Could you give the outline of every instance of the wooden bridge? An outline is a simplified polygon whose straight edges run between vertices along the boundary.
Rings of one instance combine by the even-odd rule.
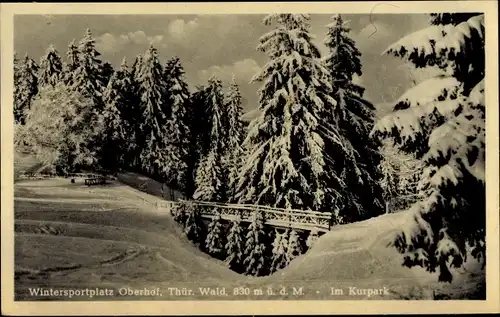
[[[264,216],[265,224],[276,227],[297,229],[310,231],[325,232],[329,231],[332,225],[332,215],[324,213],[312,211],[277,208],[259,205],[233,204],[198,201],[192,201],[180,200],[178,201],[167,201],[156,204],[158,208],[166,208],[170,209],[172,206],[189,205],[193,205],[197,208],[202,218],[209,219],[213,219],[220,216],[223,220],[232,221],[238,219],[243,222],[251,222],[256,212],[263,212]]]
[[[158,201],[148,201],[143,198],[143,200],[159,209],[171,210],[173,206],[190,205],[194,205],[202,218],[209,219],[213,219],[220,216],[224,220],[228,221],[239,220],[243,222],[251,222],[254,216],[258,212],[262,212],[264,217],[265,224],[275,227],[286,228],[290,228],[310,231],[325,232],[329,231],[333,224],[333,215],[336,213],[324,213],[306,210],[288,209],[278,208],[260,205],[236,204],[221,203],[191,200],[184,200],[170,201],[166,200]],[[59,175],[51,173],[22,173],[19,178],[24,179],[66,178],[90,178],[94,179],[103,178],[102,174],[88,173],[71,173],[63,175]]]

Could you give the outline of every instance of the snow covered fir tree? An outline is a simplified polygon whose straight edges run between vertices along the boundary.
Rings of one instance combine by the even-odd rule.
[[[230,228],[227,237],[227,242],[225,246],[225,250],[227,255],[226,262],[229,268],[239,273],[242,273],[243,267],[243,254],[245,249],[244,236],[244,229],[241,222],[241,219],[236,219],[230,224]]]
[[[229,128],[228,121],[226,115],[227,111],[222,90],[222,82],[217,78],[212,76],[209,81],[204,98],[206,109],[206,126],[209,127],[208,136],[209,143],[201,146],[207,147],[208,151],[201,159],[197,170],[196,179],[196,190],[193,197],[196,199],[208,201],[225,201],[227,196],[227,184],[226,179],[228,176],[228,171],[225,152],[227,151],[229,144],[229,136],[228,138]]]
[[[46,55],[41,58],[39,70],[38,80],[38,84],[42,86],[49,85],[55,86],[59,81],[63,73],[62,70],[62,63],[61,58],[57,50],[51,45],[46,51]]]
[[[460,267],[469,255],[484,260],[485,254],[485,131],[484,73],[485,67],[484,18],[482,14],[432,14],[429,27],[407,36],[390,46],[386,52],[408,60],[420,67],[434,67],[440,70],[439,74],[420,83],[403,94],[395,103],[394,112],[379,120],[373,132],[374,136],[391,138],[400,145],[401,149],[414,155],[422,160],[424,166],[419,182],[419,187],[425,199],[414,204],[410,210],[414,219],[402,231],[395,243],[399,251],[406,254],[405,263],[408,267],[421,266],[432,272],[437,270],[441,281],[452,281],[451,267]]]
[[[86,29],[78,38],[55,46],[45,44],[38,55],[14,55],[14,94],[15,147],[29,149],[43,167],[60,176],[98,174],[138,189],[155,203],[143,208],[168,210],[167,215],[154,213],[156,224],[169,216],[173,225],[160,228],[178,232],[184,245],[226,269],[251,277],[285,274],[317,249],[327,255],[335,240],[342,244],[339,232],[378,222],[376,236],[387,234],[388,249],[400,257],[401,271],[420,265],[442,282],[452,282],[454,272],[472,258],[484,264],[486,255],[485,142],[485,38],[484,15],[475,13],[431,14],[426,27],[378,50],[361,43],[360,20],[355,14],[315,16],[306,14],[276,13],[263,17],[252,45],[254,58],[233,65],[200,67],[198,58],[181,55],[176,45],[166,45],[167,36],[131,40],[139,48],[115,57],[103,42],[106,37]],[[412,64],[415,70],[426,71],[428,78],[398,86],[386,75],[388,83],[371,83],[380,60],[389,65]],[[388,86],[401,93],[388,103],[376,94]],[[356,238],[362,252],[369,253],[371,244]],[[125,40],[134,37],[131,33],[110,44],[126,47]],[[392,237],[385,230],[394,218],[398,224]],[[100,192],[96,185],[88,192]]]
[[[265,220],[262,212],[255,212],[253,215],[252,220],[247,231],[246,236],[245,247],[243,255],[244,256],[243,265],[245,268],[245,274],[258,276],[265,274],[268,266],[266,255],[266,251],[269,242],[267,234],[264,227]]]
[[[136,74],[139,84],[139,88],[140,102],[139,106],[142,118],[139,126],[144,139],[144,144],[140,144],[142,149],[141,154],[141,160],[142,168],[147,172],[151,174],[164,174],[165,164],[167,135],[166,126],[166,122],[170,111],[166,99],[166,86],[163,75],[163,68],[159,59],[157,50],[152,44],[145,53],[140,72]]]
[[[190,95],[188,87],[184,77],[184,71],[179,58],[175,57],[168,61],[164,71],[164,75],[166,87],[166,102],[170,108],[165,125],[168,132],[168,139],[166,145],[166,156],[163,171],[169,184],[177,188],[182,188],[186,193],[186,188],[188,180],[189,149],[191,138],[190,123],[192,112],[190,105]]]
[[[331,86],[326,80],[328,76],[327,71],[321,63],[318,49],[312,44],[308,31],[308,17],[304,15],[277,14],[266,17],[264,24],[278,23],[278,27],[261,38],[258,48],[268,55],[269,61],[253,80],[265,83],[259,91],[261,115],[250,123],[247,136],[243,144],[248,154],[240,173],[237,196],[240,202],[268,205],[278,207],[320,210],[326,207],[326,200],[332,200],[325,186],[325,180],[328,176],[324,168],[325,162],[323,149],[325,141],[320,131],[320,121],[325,109],[325,103],[333,106],[335,102],[329,95]],[[314,72],[321,75],[313,78]]]
[[[21,62],[17,61],[15,63],[15,79],[14,102],[14,119],[16,123],[24,124],[25,120],[24,117],[24,112],[30,109],[32,101],[38,93],[38,73],[39,67],[33,59],[32,59],[26,54],[24,58]]]
[[[208,253],[216,257],[221,257],[224,250],[225,243],[224,238],[224,233],[222,230],[222,220],[220,215],[214,218],[210,223],[207,230],[207,236],[205,242],[205,247]]]
[[[106,164],[108,169],[113,169],[120,166],[128,166],[128,162],[134,161],[132,154],[136,145],[135,140],[134,126],[138,123],[135,114],[137,109],[134,109],[132,85],[132,75],[124,57],[119,68],[112,76],[103,94],[103,100],[105,104],[101,118],[106,129],[103,139],[104,147],[103,155],[106,159]]]
[[[349,35],[350,29],[340,15],[335,15],[332,22],[327,26],[327,35],[325,43],[330,52],[325,58],[325,65],[330,71],[333,89],[332,96],[336,101],[330,126],[338,131],[343,146],[347,149],[347,153],[341,153],[341,157],[334,157],[335,163],[343,161],[339,164],[331,164],[332,171],[330,173],[340,176],[350,192],[350,199],[344,199],[344,211],[346,220],[350,222],[383,213],[382,190],[379,183],[381,175],[378,167],[381,157],[378,146],[369,136],[374,123],[375,115],[375,107],[363,98],[364,88],[353,82],[354,76],[362,76],[360,56],[362,55]]]
[[[238,173],[241,167],[244,155],[244,151],[241,145],[243,140],[245,131],[241,117],[243,114],[243,110],[241,106],[242,102],[242,97],[238,86],[235,81],[235,78],[233,77],[225,100],[227,112],[228,127],[227,128],[228,141],[224,156],[225,168],[227,170],[228,176],[227,201],[232,201],[235,199],[236,191],[236,187],[238,179]]]

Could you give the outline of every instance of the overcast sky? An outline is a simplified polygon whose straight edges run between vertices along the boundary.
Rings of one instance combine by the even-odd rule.
[[[204,84],[214,72],[226,86],[234,75],[245,100],[245,112],[257,107],[257,90],[260,84],[249,84],[250,79],[266,61],[266,55],[256,50],[260,37],[272,27],[262,25],[263,15],[65,15],[30,15],[28,16],[16,16],[14,20],[14,48],[20,58],[27,53],[38,62],[48,46],[52,43],[62,56],[66,54],[68,44],[72,39],[81,40],[86,29],[90,28],[96,40],[98,49],[102,55],[102,59],[111,62],[116,68],[125,56],[131,66],[136,55],[145,51],[152,41],[157,48],[162,62],[175,55],[179,57],[186,71],[187,79],[192,89],[198,84]],[[375,104],[381,104],[394,100],[413,84],[412,80],[419,75],[408,71],[408,66],[396,57],[380,55],[388,46],[403,36],[425,27],[428,22],[428,16],[421,14],[401,14],[397,15],[381,14],[357,14],[355,15],[343,15],[344,20],[350,21],[351,34],[362,54],[363,75],[357,81],[367,89],[365,97]],[[331,14],[326,15],[311,15],[311,31],[320,50],[324,51],[323,43],[326,31],[326,26],[331,20]]]

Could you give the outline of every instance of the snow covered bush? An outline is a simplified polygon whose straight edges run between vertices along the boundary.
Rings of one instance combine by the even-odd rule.
[[[103,128],[98,119],[94,114],[92,100],[85,97],[80,93],[69,88],[60,82],[53,87],[49,85],[43,88],[33,102],[31,108],[25,112],[26,124],[18,129],[16,140],[24,142],[33,150],[39,160],[63,173],[75,171],[80,168],[95,168],[97,164],[97,151],[89,142],[102,132]]]
[[[318,231],[316,230],[311,230],[308,235],[306,242],[306,244],[307,248],[311,248],[314,243],[318,240],[320,235]]]
[[[419,67],[434,67],[441,70],[441,74],[420,83],[403,94],[395,104],[394,112],[382,118],[376,125],[372,133],[378,138],[392,138],[404,150],[423,160],[423,170],[419,185],[424,197],[423,201],[415,203],[410,210],[411,216],[394,244],[405,257],[404,265],[409,266],[421,266],[432,272],[439,270],[439,281],[452,281],[451,267],[460,267],[470,252],[475,258],[485,260],[485,119],[484,84],[485,59],[484,44],[484,14],[466,13],[446,14],[431,14],[429,27],[409,35],[389,47],[386,52],[406,59]]]

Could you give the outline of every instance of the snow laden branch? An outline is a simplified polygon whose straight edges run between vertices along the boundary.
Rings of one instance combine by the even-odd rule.
[[[437,65],[446,72],[446,76],[437,76],[419,84],[402,95],[395,103],[394,111],[380,120],[373,129],[372,136],[382,139],[391,137],[401,149],[421,159],[423,167],[419,182],[420,192],[425,196],[411,207],[408,222],[396,238],[395,245],[405,256],[405,266],[421,266],[432,272],[438,270],[440,281],[451,281],[453,277],[450,269],[460,267],[471,256],[485,263],[485,116],[484,89],[484,16],[480,14],[431,14],[431,26],[419,32],[409,35],[390,47],[386,52],[399,56],[407,57],[418,67],[430,67]]]
[[[468,44],[478,40],[484,40],[484,16],[480,14],[470,17],[469,19],[458,24],[434,24],[422,30],[409,34],[387,48],[383,53],[407,58],[418,67],[431,66],[437,65],[444,68],[448,67],[450,63],[456,60],[459,55],[468,53]]]

